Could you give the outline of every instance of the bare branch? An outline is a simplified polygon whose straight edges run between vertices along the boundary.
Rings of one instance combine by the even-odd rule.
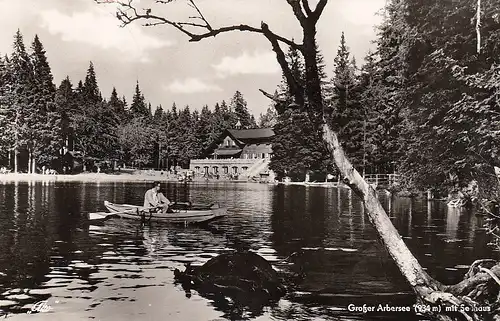
[[[189,0],[189,1],[195,9],[199,15],[199,18],[205,22],[208,30],[212,31],[213,29],[204,16],[200,10],[195,3],[194,0]]]
[[[143,26],[148,27],[152,27],[160,25],[163,25],[167,23],[163,22],[159,21],[161,22],[147,23],[143,24]]]
[[[320,17],[328,1],[329,0],[319,0],[319,2],[316,7],[316,8],[311,16],[315,21],[316,23]]]
[[[262,89],[259,89],[260,92],[266,97],[272,100],[273,102],[278,103],[283,103],[286,101],[279,97],[278,93],[276,92],[273,94],[271,94]]]
[[[287,3],[291,6],[295,16],[303,27],[306,25],[307,18],[303,11],[302,10],[300,2],[300,0],[287,0]],[[307,1],[309,0],[304,0]]]
[[[195,23],[185,22],[175,22],[173,23],[181,27],[184,26],[200,27],[204,27],[203,25]],[[157,22],[149,22],[142,25],[148,27],[154,26],[163,25],[167,24],[167,22],[163,21],[159,21]]]
[[[226,26],[214,29],[206,19],[194,0],[186,0],[191,7],[197,12],[197,16],[190,16],[189,19],[198,19],[204,23],[190,22],[177,22],[164,17],[151,14],[150,9],[146,10],[146,14],[140,14],[132,4],[132,0],[115,1],[119,6],[116,16],[121,22],[123,27],[135,21],[142,20],[147,20],[152,21],[144,24],[144,26],[170,25],[186,35],[190,38],[189,42],[197,42],[203,39],[217,36],[218,34],[233,31],[246,31],[256,33],[265,34],[262,29],[243,24],[230,26]],[[273,38],[295,49],[302,51],[302,44],[298,44],[291,40],[267,31]],[[157,3],[165,4],[173,2],[175,0],[156,0]],[[98,4],[109,3],[110,0],[94,0]]]
[[[204,25],[196,23],[188,22],[176,22],[177,24],[181,26],[185,26],[200,27],[200,28],[205,27]]]
[[[304,9],[304,10],[308,17],[311,16],[312,12],[309,5],[309,0],[302,0],[301,3],[302,1],[302,5]]]
[[[261,22],[261,27],[264,35],[270,42],[276,55],[277,60],[282,70],[287,82],[289,86],[289,92],[291,96],[295,98],[296,103],[302,106],[305,102],[304,95],[304,88],[299,85],[298,81],[294,76],[287,62],[285,54],[279,45],[278,40],[275,34],[270,31],[268,26],[265,22]]]
[[[200,34],[192,35],[191,36],[190,42],[194,42],[199,41],[206,38],[213,37],[221,33],[232,31],[247,31],[257,33],[265,34],[264,30],[250,26],[241,24],[242,25],[237,25],[218,28],[208,32]],[[301,51],[302,51],[302,45],[294,42],[293,41],[278,35],[270,31],[268,32],[273,38],[290,46]]]

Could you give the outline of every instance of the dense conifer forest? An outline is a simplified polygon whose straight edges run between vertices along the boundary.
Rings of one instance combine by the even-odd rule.
[[[360,65],[349,51],[348,36],[343,33],[331,38],[339,44],[336,56],[325,59],[318,47],[318,65],[322,79],[322,98],[331,111],[330,120],[332,128],[338,132],[343,147],[355,166],[363,173],[401,173],[408,187],[453,190],[467,185],[470,181],[491,179],[485,172],[498,163],[500,70],[499,63],[499,16],[492,1],[483,4],[480,36],[474,26],[477,12],[475,1],[446,1],[438,4],[393,0],[385,7],[383,23],[379,26],[373,52],[369,52]],[[290,103],[274,104],[256,119],[250,112],[242,94],[238,91],[227,101],[222,101],[214,106],[178,106],[174,104],[151,106],[137,81],[132,101],[127,102],[123,94],[115,91],[105,94],[99,90],[97,72],[91,62],[84,80],[65,79],[56,87],[41,40],[36,36],[28,50],[25,46],[22,35],[20,31],[15,34],[12,52],[0,58],[0,158],[3,165],[29,172],[37,171],[42,166],[60,168],[64,146],[79,152],[88,165],[109,160],[138,167],[188,166],[190,159],[202,156],[205,149],[224,129],[234,127],[239,122],[243,128],[272,127],[276,134],[272,142],[274,154],[270,166],[281,177],[286,175],[302,181],[306,173],[336,174],[319,131],[309,125],[315,116],[293,105],[285,79],[276,88],[275,96]],[[289,49],[286,58],[296,78],[306,82],[303,58],[297,50]],[[332,70],[328,70],[325,60],[334,62]],[[14,154],[24,155],[16,165]],[[429,24],[430,19],[441,23]],[[478,36],[482,43],[477,46]]]

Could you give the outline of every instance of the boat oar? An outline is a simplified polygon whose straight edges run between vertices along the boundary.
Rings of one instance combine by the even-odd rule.
[[[106,212],[100,212],[88,213],[87,216],[87,220],[90,221],[103,221],[112,218],[119,217],[121,213],[122,214],[128,214],[136,212],[145,211],[147,211],[153,209],[161,208],[161,206],[155,206],[157,207],[141,208],[136,208],[123,211],[110,213]]]

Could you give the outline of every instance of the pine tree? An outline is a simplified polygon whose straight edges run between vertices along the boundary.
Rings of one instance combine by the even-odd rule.
[[[196,126],[195,135],[198,140],[198,156],[202,156],[201,155],[208,147],[211,142],[210,139],[212,114],[208,107],[208,105],[204,105],[199,116]]]
[[[260,113],[259,120],[259,127],[262,128],[272,127],[276,124],[277,118],[277,114],[274,108],[275,107],[268,107],[268,108],[265,114]]]
[[[114,86],[108,103],[115,114],[121,123],[122,123],[127,119],[127,115],[125,107],[126,107],[126,103],[121,99],[119,98],[115,87]]]
[[[328,77],[326,71],[326,64],[324,60],[324,57],[321,51],[317,45],[317,61],[318,71],[322,87],[322,92],[323,98],[325,101],[328,96],[329,84]]]
[[[224,115],[220,106],[217,102],[214,107],[214,111],[211,115],[210,122],[210,135],[209,139],[211,143],[212,142],[216,140],[224,130],[228,128],[227,124],[225,122]],[[229,127],[232,128],[234,127]]]
[[[494,1],[486,1],[482,3],[482,47],[479,55],[476,46],[477,36],[475,28],[467,26],[476,19],[477,1],[466,0],[461,2],[427,3],[410,3],[403,9],[405,21],[412,36],[406,44],[405,59],[408,63],[406,71],[409,79],[406,94],[409,100],[408,125],[405,132],[405,158],[402,163],[402,169],[406,177],[410,178],[417,187],[424,188],[444,185],[447,192],[455,191],[473,181],[493,173],[493,166],[497,161],[497,144],[490,128],[498,128],[498,120],[495,113],[499,106],[493,98],[495,94],[495,67],[498,62],[498,17],[494,15],[497,5]],[[484,191],[492,188],[487,183],[480,183],[479,187]],[[428,24],[426,18],[441,22],[438,24]]]
[[[236,125],[238,121],[238,118],[231,105],[228,106],[224,99],[220,105],[220,112],[222,116],[223,120],[222,129],[221,127],[221,132],[224,130],[228,128],[235,128]]]
[[[13,105],[13,110],[15,111],[14,124],[14,172],[17,172],[19,168],[18,163],[19,159],[18,154],[21,148],[26,148],[29,142],[30,130],[29,124],[25,120],[29,118],[30,112],[29,108],[33,89],[33,68],[28,54],[26,50],[20,30],[18,30],[14,38],[14,49],[11,56],[12,86],[10,101]]]
[[[255,127],[255,120],[252,121],[251,116],[247,108],[247,103],[244,98],[240,91],[236,91],[231,101],[231,111],[236,115],[236,121],[240,123],[242,129],[246,129]]]
[[[97,166],[99,162],[107,159],[120,157],[118,143],[117,130],[120,120],[114,109],[109,103],[102,99],[97,83],[95,71],[91,62],[84,83],[79,82],[76,92],[76,101],[78,105],[78,109],[71,115],[71,121],[75,134],[75,149],[83,153],[85,165],[84,170],[89,165]]]
[[[180,133],[179,115],[175,101],[170,110],[167,114],[167,119],[168,127],[166,141],[167,139],[167,160],[169,164],[169,167],[175,168],[177,164],[180,153],[182,143],[178,140]]]
[[[350,58],[350,53],[346,43],[344,32],[342,31],[340,43],[334,62],[334,75],[331,81],[331,99],[330,103],[333,110],[332,124],[339,132],[346,126],[350,119],[351,106],[350,105],[353,101],[353,92],[355,85],[354,70]]]
[[[116,159],[121,157],[119,150],[119,142],[117,134],[118,129],[121,124],[121,121],[119,116],[111,105],[103,100],[98,108],[97,121],[99,127],[96,131],[100,139],[99,143],[96,147],[96,151],[93,155],[101,160],[112,158]]]
[[[83,107],[85,99],[84,94],[84,86],[82,81],[80,80],[78,83],[76,88],[75,89],[75,102],[77,106],[76,110],[83,112]]]
[[[102,97],[97,83],[97,79],[93,63],[90,62],[85,79],[83,86],[83,94],[88,105],[89,104],[97,104],[102,101]]]
[[[365,62],[360,73],[356,78],[358,83],[354,92],[357,100],[364,111],[365,119],[363,123],[363,153],[362,162],[368,172],[378,172],[387,173],[399,169],[402,161],[402,157],[406,154],[404,150],[405,140],[402,135],[408,126],[407,118],[409,101],[407,93],[408,89],[408,69],[406,52],[408,52],[407,39],[409,30],[404,18],[406,7],[403,1],[393,0],[386,8],[386,18],[379,28],[379,37],[376,42],[377,46],[375,53],[371,53],[365,57]]]
[[[298,50],[290,47],[286,55],[286,56],[292,75],[297,82],[302,87],[305,82],[305,68],[302,55]],[[275,107],[278,114],[280,114],[293,102],[293,98],[290,97],[287,83],[286,79],[284,75],[282,75],[282,80],[279,86],[278,85],[277,95],[282,102],[280,104],[276,104]]]
[[[153,139],[157,133],[150,123],[145,121],[143,118],[133,118],[131,121],[122,126],[117,129],[118,133],[118,141],[123,150],[123,157],[125,161],[141,168],[149,164],[152,164],[154,160],[152,159],[155,151],[155,143]]]
[[[249,127],[252,128],[257,128],[257,123],[254,115],[252,114],[251,113],[250,119],[250,123]]]
[[[311,126],[311,115],[315,117],[317,115],[307,113],[306,110],[293,108],[291,104],[294,100],[290,95],[287,84],[283,75],[283,80],[278,89],[277,96],[282,102],[274,106],[278,115],[273,128],[275,133],[272,142],[273,156],[270,162],[269,168],[276,172],[279,178],[285,176],[289,176],[295,180],[303,180],[306,174],[312,172],[316,172],[322,177],[333,170],[329,159],[327,150],[323,144],[318,131],[313,130],[314,126]],[[305,78],[303,59],[301,55],[297,50],[291,48],[287,53],[287,60],[293,75],[297,82],[304,84]]]
[[[189,164],[189,160],[197,155],[196,146],[194,119],[193,119],[188,105],[179,113],[178,124],[178,139],[179,153],[178,157],[179,165],[185,166]]]
[[[308,114],[299,109],[289,108],[278,116],[278,120],[274,128],[275,135],[272,140],[273,156],[270,163],[269,168],[275,172],[279,179],[287,175],[295,181],[303,181],[307,173],[312,172],[319,171],[323,179],[331,167],[327,168],[325,153],[323,149],[319,148],[318,139],[318,134],[310,124],[310,120]]]
[[[74,138],[73,125],[71,122],[71,115],[78,110],[75,102],[76,96],[73,90],[73,86],[68,76],[67,78],[63,79],[56,91],[55,99],[56,109],[59,114],[61,118],[61,128],[62,132],[61,134],[64,146],[68,150],[73,150],[73,142]]]
[[[390,163],[392,155],[382,147],[386,138],[384,128],[386,119],[383,115],[380,106],[382,106],[381,100],[384,97],[383,92],[385,88],[381,85],[376,63],[376,58],[374,53],[370,52],[365,57],[365,61],[357,78],[356,98],[359,104],[364,111],[361,165],[364,173],[369,172],[375,172],[375,168],[381,164]]]
[[[164,111],[163,110],[161,103],[156,109],[154,115],[153,114],[153,119],[156,123],[160,123],[163,122],[165,115]]]
[[[0,161],[5,165],[9,164],[10,153],[14,145],[15,117],[16,113],[13,107],[12,100],[13,79],[12,77],[11,66],[9,58],[6,55],[4,59],[0,57],[0,128],[2,129],[0,133]]]
[[[141,92],[139,85],[139,82],[137,81],[135,89],[135,91],[130,109],[133,118],[142,117],[150,118],[150,114],[147,106],[145,100],[144,96]]]
[[[60,154],[63,143],[62,138],[62,121],[61,116],[57,111],[55,103],[55,93],[56,91],[51,70],[42,44],[36,35],[32,45],[32,54],[31,58],[33,66],[34,78],[34,93],[32,109],[31,126],[32,134],[30,143],[32,156],[32,172],[36,171],[37,163],[51,167],[60,166],[54,162],[59,161],[61,156]]]

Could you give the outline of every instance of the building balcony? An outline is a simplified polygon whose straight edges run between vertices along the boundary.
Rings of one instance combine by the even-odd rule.
[[[215,175],[244,175],[255,168],[255,167],[268,162],[268,159],[260,158],[248,159],[244,159],[236,158],[234,159],[192,159],[190,162],[190,170],[191,170],[198,174]]]
[[[190,167],[197,166],[203,167],[204,166],[213,166],[217,165],[222,166],[229,166],[234,164],[243,166],[244,165],[251,165],[260,160],[261,159],[246,159],[235,158],[231,159],[194,159],[190,160]]]

